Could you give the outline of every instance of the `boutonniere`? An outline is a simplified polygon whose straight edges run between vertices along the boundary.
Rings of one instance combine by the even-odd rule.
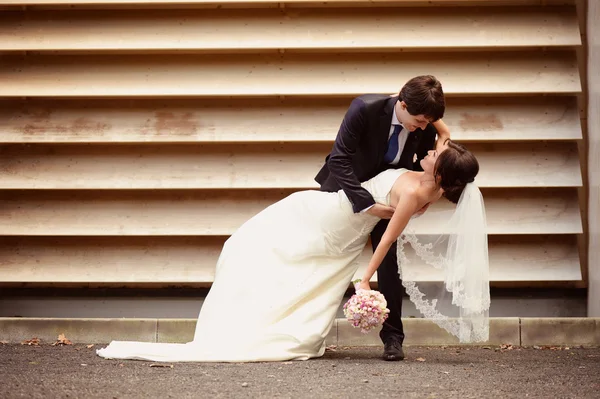
[[[413,156],[413,163],[417,162],[418,158],[416,152]]]

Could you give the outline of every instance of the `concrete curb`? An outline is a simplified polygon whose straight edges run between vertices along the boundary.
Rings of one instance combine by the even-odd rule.
[[[150,342],[167,342],[182,343],[192,341],[196,323],[196,319],[70,319],[48,318],[0,318],[0,341],[16,343],[35,337],[46,343],[55,342],[59,334],[63,334],[74,343],[106,343],[112,340],[128,340]],[[490,318],[490,341],[477,345],[494,345],[507,344],[528,346],[537,345],[545,345],[558,346],[563,345],[600,346],[600,318],[513,318]],[[424,319],[408,318],[403,320],[406,334],[405,345],[422,345],[427,346],[450,345],[459,345],[458,340],[431,322]],[[382,345],[377,332],[363,334],[351,326],[343,319],[336,319],[327,339],[327,345],[348,346],[378,346]]]

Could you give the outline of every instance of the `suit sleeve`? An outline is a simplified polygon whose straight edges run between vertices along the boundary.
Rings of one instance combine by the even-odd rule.
[[[366,133],[367,125],[365,104],[359,99],[354,99],[345,115],[336,138],[333,148],[327,163],[331,174],[336,180],[348,197],[353,207],[353,211],[356,213],[375,204],[375,201],[368,191],[362,188],[353,168],[352,161],[360,144],[362,135]]]
[[[427,152],[435,148],[435,144],[437,131],[430,123],[422,133],[420,141],[416,151],[417,159],[413,166],[413,170],[418,171],[423,171],[420,162],[427,154]]]

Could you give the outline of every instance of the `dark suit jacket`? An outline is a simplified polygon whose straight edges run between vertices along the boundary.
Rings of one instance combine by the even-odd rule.
[[[425,130],[418,129],[410,133],[408,137],[397,165],[389,165],[383,161],[386,150],[393,112],[393,107],[399,98],[378,94],[367,94],[358,97],[353,100],[344,117],[331,152],[326,158],[325,164],[314,179],[321,185],[321,191],[333,192],[343,189],[352,204],[354,212],[358,212],[374,204],[374,200],[370,193],[361,187],[360,183],[370,179],[386,169],[395,168],[406,168],[410,170],[422,170],[419,161],[425,157],[428,151],[434,148],[437,131],[430,123]],[[412,162],[416,153],[418,161]]]

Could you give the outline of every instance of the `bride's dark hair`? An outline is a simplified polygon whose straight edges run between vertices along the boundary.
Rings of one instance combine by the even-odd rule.
[[[479,171],[479,165],[475,156],[462,145],[449,140],[447,143],[448,148],[439,155],[435,165],[435,175],[439,180],[441,188],[444,190],[443,196],[453,203],[457,204],[467,183],[473,182]]]

